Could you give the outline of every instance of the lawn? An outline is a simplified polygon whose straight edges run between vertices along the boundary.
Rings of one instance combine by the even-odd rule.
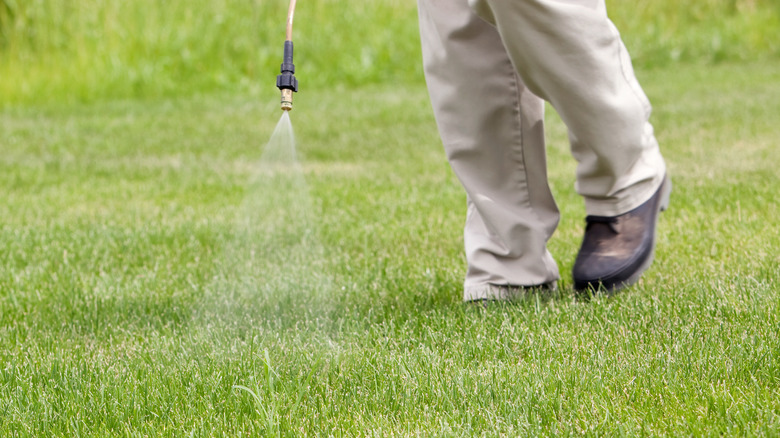
[[[582,234],[584,209],[573,189],[573,168],[563,126],[553,111],[548,112],[550,179],[564,218],[550,245],[565,278],[555,296],[531,296],[515,304],[474,307],[460,304],[464,261],[461,249],[466,197],[445,161],[423,85],[367,85],[351,89],[308,89],[297,96],[291,119],[296,138],[285,143],[272,134],[281,114],[274,89],[251,96],[231,94],[20,105],[0,111],[2,138],[0,252],[0,436],[489,436],[554,435],[777,436],[780,432],[780,232],[778,228],[780,65],[776,61],[695,65],[640,70],[639,75],[656,107],[653,120],[674,181],[671,209],[662,215],[656,261],[638,285],[612,299],[575,300],[568,275]],[[299,161],[274,154],[296,146]]]

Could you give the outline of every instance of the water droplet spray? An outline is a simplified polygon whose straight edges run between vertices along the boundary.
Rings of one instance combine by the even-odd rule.
[[[284,45],[284,58],[276,84],[280,90],[282,115],[263,151],[260,161],[253,166],[253,170],[234,231],[234,242],[226,250],[224,277],[224,286],[215,288],[228,292],[220,297],[222,311],[254,318],[260,316],[264,319],[278,320],[317,319],[327,311],[332,282],[326,273],[324,251],[318,235],[318,224],[302,167],[297,156],[295,136],[290,115],[293,94],[298,88],[298,82],[294,75],[292,36],[292,25],[295,0],[291,0],[287,20],[287,38]]]

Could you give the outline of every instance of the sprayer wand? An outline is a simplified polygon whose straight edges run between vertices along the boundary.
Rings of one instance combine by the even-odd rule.
[[[295,67],[293,63],[293,53],[292,30],[294,13],[296,0],[290,0],[287,19],[286,38],[284,45],[284,53],[283,62],[281,65],[281,74],[277,76],[277,86],[281,92],[281,109],[285,111],[292,111],[293,92],[298,92],[298,82],[294,75],[295,71]]]

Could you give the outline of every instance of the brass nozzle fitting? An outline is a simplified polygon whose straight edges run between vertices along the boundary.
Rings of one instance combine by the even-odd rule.
[[[293,90],[289,89],[281,89],[281,109],[284,111],[291,111],[293,103]]]

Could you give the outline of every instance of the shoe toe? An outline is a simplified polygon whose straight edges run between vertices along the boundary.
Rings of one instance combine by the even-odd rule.
[[[669,182],[664,182],[654,195],[643,204],[631,211],[615,217],[602,217],[590,216],[586,219],[588,223],[582,245],[575,261],[572,273],[575,289],[580,291],[604,289],[609,292],[614,292],[635,283],[652,262],[654,250],[656,224],[659,211],[667,205]]]

